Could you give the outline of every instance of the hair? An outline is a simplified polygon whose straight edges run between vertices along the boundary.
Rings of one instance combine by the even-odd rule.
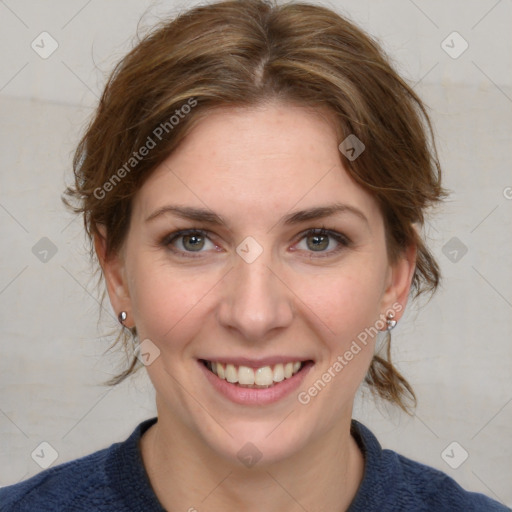
[[[273,100],[330,112],[343,136],[355,135],[366,147],[357,159],[349,159],[340,152],[340,158],[351,177],[377,201],[384,220],[388,258],[394,263],[412,243],[418,250],[411,290],[414,298],[425,292],[434,293],[440,282],[440,269],[419,234],[426,209],[441,201],[446,194],[441,185],[441,173],[430,120],[425,106],[409,85],[399,76],[378,44],[368,35],[345,18],[324,7],[301,3],[277,4],[269,0],[229,0],[196,7],[156,26],[117,64],[108,80],[98,106],[75,152],[73,163],[75,183],[66,189],[62,199],[75,213],[82,213],[92,260],[95,261],[94,236],[100,236],[99,226],[106,228],[106,256],[110,257],[120,250],[128,232],[133,198],[155,168],[173,152],[188,133],[212,108],[251,107]],[[410,402],[415,407],[417,402],[413,389],[391,362],[391,337],[388,331],[385,340],[386,354],[382,357],[375,353],[365,379],[373,394],[393,403],[409,413]],[[121,341],[128,356],[131,343],[137,338],[136,328],[120,330],[113,345]],[[141,366],[133,352],[128,367],[109,381],[111,385],[117,384]]]

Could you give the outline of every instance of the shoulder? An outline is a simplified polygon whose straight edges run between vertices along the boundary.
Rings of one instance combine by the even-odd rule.
[[[365,457],[365,470],[363,480],[349,512],[377,510],[381,512],[413,511],[459,512],[505,512],[511,510],[503,505],[482,494],[465,490],[453,479],[441,471],[410,459],[391,450],[383,449],[371,431],[359,422],[353,420],[351,431]]]
[[[139,447],[140,438],[149,427],[156,422],[158,418],[152,418],[139,424],[128,438],[124,441],[113,444],[109,447],[80,458],[43,471],[29,479],[14,485],[0,488],[0,511],[5,512],[62,512],[66,511],[81,512],[105,512],[114,510],[118,512],[128,512],[132,510],[146,510],[163,511],[150,485],[143,463]]]
[[[398,486],[405,502],[423,504],[420,510],[479,512],[504,512],[510,510],[503,505],[482,494],[465,490],[452,478],[442,471],[410,459],[390,450],[383,450],[383,459],[394,468],[396,474],[400,481]]]
[[[33,512],[71,510],[77,511],[94,510],[94,503],[105,503],[109,493],[107,482],[106,463],[117,444],[110,447],[96,452],[81,458],[47,469],[28,479],[17,484],[1,488],[0,495],[1,510],[7,512],[20,512],[29,511]],[[95,510],[101,510],[100,506]]]

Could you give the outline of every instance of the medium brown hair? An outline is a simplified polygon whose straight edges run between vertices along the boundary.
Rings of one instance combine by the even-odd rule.
[[[388,257],[394,263],[412,243],[418,249],[411,294],[436,291],[440,278],[439,267],[415,227],[423,225],[425,210],[445,197],[430,121],[424,105],[409,85],[397,74],[377,43],[354,24],[326,8],[302,3],[280,5],[264,0],[222,1],[194,8],[154,28],[117,64],[108,81],[94,116],[77,148],[74,159],[75,186],[66,189],[66,204],[84,216],[85,229],[91,243],[91,257],[95,258],[93,241],[100,225],[106,227],[107,239],[106,254],[110,257],[121,248],[128,232],[133,198],[155,168],[170,155],[195,125],[213,108],[254,106],[272,99],[330,112],[344,138],[352,134],[365,144],[365,151],[353,161],[339,152],[345,168],[361,187],[370,192],[377,202],[384,217]],[[385,338],[386,356],[374,356],[365,380],[374,393],[408,411],[408,402],[416,403],[416,397],[410,385],[391,363],[391,339],[389,331]],[[108,382],[115,385],[141,366],[132,352],[128,367]],[[127,350],[137,334],[134,328],[119,333],[115,343],[121,340]],[[141,148],[151,146],[150,139],[157,144],[141,156]]]

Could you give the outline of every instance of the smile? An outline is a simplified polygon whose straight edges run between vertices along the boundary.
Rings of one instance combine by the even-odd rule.
[[[241,387],[256,389],[262,389],[271,387],[284,380],[292,377],[301,370],[305,362],[298,361],[283,363],[279,363],[272,366],[268,365],[257,368],[241,365],[238,366],[233,364],[202,360],[202,363],[213,373],[223,380]]]

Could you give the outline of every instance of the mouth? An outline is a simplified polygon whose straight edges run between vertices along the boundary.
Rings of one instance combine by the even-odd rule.
[[[266,389],[271,388],[286,380],[290,379],[302,371],[313,364],[313,360],[297,361],[292,361],[263,366],[256,368],[248,366],[201,359],[199,361],[212,373],[220,379],[225,381],[237,387],[253,389]]]

